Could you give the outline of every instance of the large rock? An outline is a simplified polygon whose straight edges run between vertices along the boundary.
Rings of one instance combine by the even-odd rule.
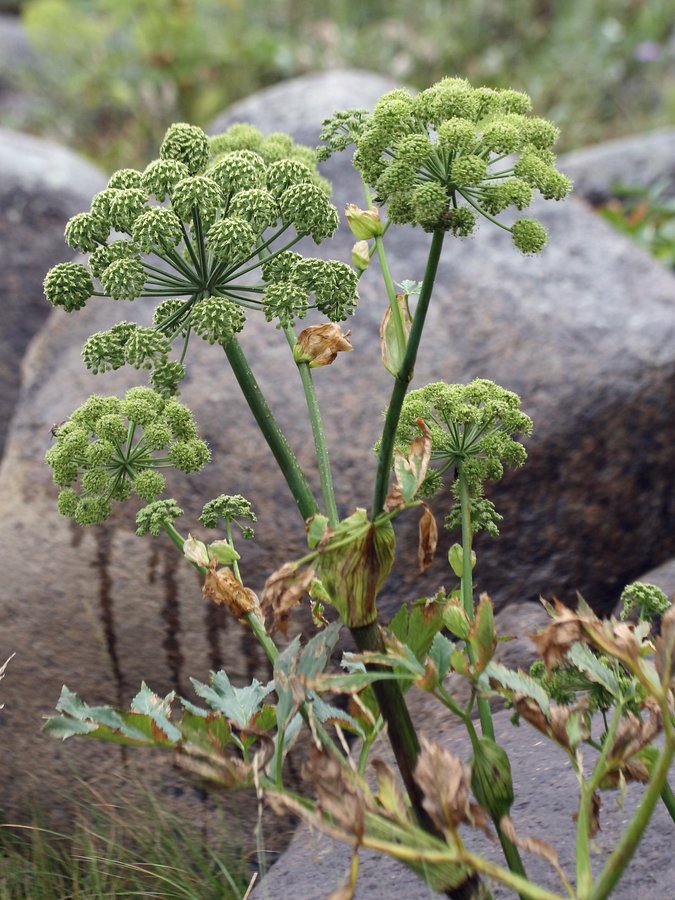
[[[675,553],[672,524],[671,407],[675,385],[674,277],[595,217],[583,204],[573,200],[537,210],[551,229],[551,247],[538,259],[520,257],[503,233],[486,228],[471,242],[448,242],[416,372],[416,383],[489,377],[520,393],[537,426],[526,469],[507,478],[493,496],[505,519],[500,542],[479,541],[478,588],[490,591],[499,607],[536,598],[540,592],[572,599],[577,588],[599,607],[611,605],[621,584]],[[81,366],[80,347],[88,335],[130,315],[125,305],[93,300],[82,314],[54,313],[25,356],[23,392],[0,474],[0,537],[4,557],[0,625],[0,658],[18,652],[2,685],[3,803],[16,809],[32,782],[44,798],[54,796],[64,764],[64,748],[38,733],[40,716],[51,709],[63,681],[93,702],[127,701],[144,677],[156,691],[188,690],[188,674],[204,680],[210,668],[222,666],[245,680],[265,674],[263,655],[248,632],[202,599],[196,579],[165,539],[134,538],[132,509],[121,510],[106,526],[81,532],[56,515],[54,488],[42,459],[50,441],[49,423],[61,420],[91,392],[118,392],[138,379],[134,371],[93,378]],[[252,500],[260,517],[256,543],[244,548],[243,573],[250,586],[260,589],[267,572],[303,551],[295,508],[218,349],[194,341],[190,348],[190,378],[182,392],[214,450],[214,464],[197,478],[173,478],[172,489],[186,511],[185,529],[192,526],[204,500],[221,493],[242,492]],[[386,299],[374,265],[362,282],[360,308],[352,324],[355,352],[316,374],[343,513],[370,502],[375,464],[369,449],[377,436],[392,382],[379,360],[378,329]],[[323,116],[344,105],[367,105],[391,83],[364,73],[331,73],[285,83],[236,106],[217,128],[245,118],[268,130],[290,127],[299,140],[315,143]],[[282,336],[252,316],[241,343],[303,466],[313,471],[311,436],[295,369]],[[381,606],[390,613],[403,598],[423,595],[453,581],[440,553],[438,564],[421,578],[415,572],[417,516],[411,515],[399,528],[402,558],[386,587]],[[395,279],[422,277],[429,237],[403,228],[387,235]],[[111,750],[82,742],[65,746],[81,773],[106,778],[119,764]],[[334,178],[336,204],[362,200],[359,183],[346,158],[327,164],[325,173]],[[348,260],[353,238],[344,227],[325,253]],[[133,315],[147,324],[152,308],[137,303]]]
[[[49,307],[44,298],[42,284],[46,268],[68,257],[71,252],[65,244],[63,236],[65,220],[88,206],[91,196],[105,185],[105,177],[100,170],[77,155],[56,144],[0,128],[0,169],[3,175],[0,185],[0,291],[3,307],[3,324],[0,333],[0,379],[3,389],[0,393],[0,456],[3,449],[8,427],[18,395],[21,377],[20,364],[29,341],[47,318]],[[53,420],[47,419],[44,425],[48,430]],[[1,36],[8,25],[2,21]]]
[[[661,185],[671,197],[675,192],[675,131],[670,129],[618,139],[584,148],[566,155],[564,161],[564,168],[575,181],[576,191],[584,195],[593,203],[601,203],[617,193],[617,188],[627,187],[649,189]]]

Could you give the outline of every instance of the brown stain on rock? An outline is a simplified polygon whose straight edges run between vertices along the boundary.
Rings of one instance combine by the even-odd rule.
[[[167,547],[164,551],[164,564],[162,578],[165,590],[161,617],[166,626],[165,636],[162,645],[166,655],[166,660],[171,679],[173,689],[180,693],[184,657],[181,650],[179,637],[181,629],[180,608],[176,575],[177,565],[177,559],[173,547]],[[152,571],[152,557],[151,559],[151,573]]]
[[[124,702],[125,682],[119,658],[112,591],[113,581],[110,574],[111,550],[113,532],[109,529],[97,526],[94,530],[96,545],[96,551],[92,565],[98,573],[99,583],[99,605],[108,656],[114,678],[117,702],[121,706]]]

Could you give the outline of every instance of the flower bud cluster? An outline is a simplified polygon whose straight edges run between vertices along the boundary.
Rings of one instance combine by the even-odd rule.
[[[480,216],[510,231],[515,246],[525,254],[538,253],[546,243],[547,233],[539,221],[523,216],[510,226],[495,218],[511,207],[521,211],[530,205],[535,189],[546,199],[562,200],[571,190],[571,181],[556,169],[552,148],[558,136],[558,129],[547,120],[530,116],[531,102],[526,94],[510,90],[472,87],[465,79],[446,78],[416,96],[401,88],[382,95],[370,115],[362,110],[348,110],[326,120],[321,137],[325,143],[317,152],[320,160],[354,143],[354,163],[368,184],[374,187],[381,202],[386,202],[390,221],[418,225],[428,231],[445,230],[461,237],[473,234]]]
[[[473,531],[485,530],[494,535],[498,533],[497,524],[502,518],[483,494],[485,482],[500,480],[505,466],[521,466],[526,458],[525,447],[512,435],[530,435],[533,421],[520,409],[520,397],[486,379],[476,379],[468,385],[433,383],[409,393],[404,401],[396,437],[396,446],[404,453],[419,433],[418,419],[422,419],[429,430],[432,442],[431,466],[422,488],[425,494],[442,485],[441,477],[448,469],[461,467],[470,494]],[[459,506],[457,502],[448,517],[448,528],[459,524]],[[456,479],[452,488],[455,499],[459,500],[459,485]]]
[[[88,340],[83,356],[91,371],[105,371],[126,364],[152,369],[152,383],[164,392],[175,392],[185,367],[168,358],[176,338],[185,343],[192,330],[210,343],[226,344],[244,326],[244,309],[257,309],[284,325],[305,314],[313,293],[316,307],[329,317],[341,319],[355,310],[356,276],[345,264],[308,259],[304,276],[277,284],[267,276],[264,284],[255,285],[250,274],[265,258],[283,253],[286,245],[274,243],[281,238],[294,244],[298,237],[309,234],[317,244],[332,234],[338,226],[338,213],[328,199],[329,184],[318,175],[313,150],[295,144],[289,136],[278,133],[266,136],[250,125],[237,125],[212,140],[197,126],[181,123],[169,127],[158,156],[144,171],[122,169],[112,175],[106,188],[93,198],[90,210],[74,216],[66,225],[66,240],[73,249],[90,254],[89,263],[62,263],[51,269],[44,281],[45,294],[52,303],[70,311],[81,309],[92,295],[132,301],[140,297],[162,298],[151,328],[138,328],[126,323]]]
[[[54,481],[62,488],[58,500],[59,512],[83,525],[98,524],[111,515],[113,500],[124,501],[133,491],[146,502],[155,501],[165,488],[165,479],[159,470],[173,465],[185,472],[197,472],[211,459],[207,443],[200,439],[190,410],[173,399],[166,399],[150,388],[139,387],[128,390],[123,400],[113,396],[92,395],[58,430],[55,443],[48,451],[45,458],[52,469]]]
[[[244,539],[249,540],[254,537],[253,527],[241,523],[242,519],[255,524],[257,518],[249,501],[241,495],[226,495],[222,494],[206,503],[199,518],[200,523],[207,528],[216,528],[221,521],[227,526],[236,525],[241,531]]]
[[[343,321],[354,312],[357,300],[357,274],[351,267],[341,261],[306,258],[292,251],[286,251],[264,263],[262,269],[263,279],[267,286],[264,293],[264,312],[268,322],[277,319],[280,327],[292,325],[295,319],[303,319],[310,305],[310,296],[314,295],[314,306],[333,322]]]

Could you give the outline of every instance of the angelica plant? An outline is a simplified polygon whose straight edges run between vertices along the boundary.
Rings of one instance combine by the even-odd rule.
[[[146,170],[121,169],[66,228],[66,242],[89,260],[58,264],[46,275],[44,292],[52,303],[74,314],[93,298],[156,304],[151,327],[124,320],[86,340],[82,355],[86,367],[99,374],[128,365],[147,373],[152,387],[133,388],[122,398],[93,396],[60,425],[46,458],[60,487],[58,510],[83,525],[98,524],[134,492],[145,504],[137,513],[137,535],[167,536],[203,578],[203,593],[252,629],[272,666],[273,680],[234,688],[225,672],[212,673],[210,684],[192,683],[202,706],[172,693],[161,699],[144,684],[128,710],[89,706],[66,687],[47,729],[59,737],[84,734],[134,745],[169,747],[186,769],[227,785],[255,785],[263,797],[347,841],[401,857],[434,887],[456,898],[487,897],[483,876],[497,879],[525,898],[557,898],[528,880],[519,850],[524,844],[508,817],[514,798],[510,760],[496,741],[488,698],[499,693],[527,720],[573,755],[580,779],[578,897],[605,898],[636,847],[657,796],[671,802],[666,776],[675,746],[672,723],[673,610],[637,583],[626,590],[626,610],[637,607],[642,620],[664,612],[664,636],[652,645],[646,621],[637,629],[550,607],[556,621],[536,640],[544,663],[530,675],[512,671],[493,660],[497,642],[492,601],[475,597],[473,536],[481,529],[496,537],[501,516],[485,493],[486,484],[524,463],[532,423],[514,393],[482,378],[465,385],[436,383],[408,391],[446,237],[457,251],[479,224],[502,229],[521,253],[539,254],[548,239],[542,224],[524,212],[537,192],[546,200],[562,200],[571,184],[555,167],[556,126],[532,115],[526,94],[473,87],[452,77],[417,95],[399,89],[383,96],[372,111],[346,110],[326,121],[318,160],[353,147],[367,208],[349,204],[345,216],[357,240],[351,261],[311,258],[293,249],[304,237],[321,244],[333,235],[339,220],[313,153],[280,133],[266,136],[241,124],[212,139],[190,124],[173,125]],[[176,398],[189,365],[189,344],[193,335],[222,350],[290,490],[307,536],[308,553],[269,575],[260,597],[249,587],[245,543],[254,539],[255,512],[244,495],[220,496],[207,501],[197,524],[223,534],[207,542],[181,528],[183,511],[175,499],[163,497],[165,467],[195,474],[211,457],[191,414]],[[394,379],[377,453],[372,505],[340,518],[312,369],[334,364],[353,347],[342,325],[356,310],[358,279],[368,277],[376,254],[388,299],[381,326],[381,358]],[[312,430],[322,496],[316,498],[241,349],[237,336],[256,312],[270,325],[270,338],[286,341],[298,372]],[[420,511],[419,567],[431,565],[439,528],[426,500],[446,484],[449,503],[444,524],[461,535],[448,557],[459,586],[401,608],[386,628],[377,607],[397,552],[393,519]],[[588,851],[596,791],[640,771],[637,758],[661,729],[665,748],[651,760],[649,803],[630,823],[619,857],[593,887]],[[465,724],[474,752],[468,764],[417,737],[404,694],[414,682]],[[426,267],[419,280],[393,281],[385,245],[389,227],[420,227],[430,235]],[[293,796],[284,781],[284,761],[303,727],[312,733],[314,798]],[[371,747],[385,724],[406,793],[381,765],[375,793],[363,778]],[[499,867],[467,849],[457,830],[462,823],[490,831],[491,820],[509,868]],[[276,639],[307,594],[318,633],[303,645],[299,635],[282,649]],[[350,630],[359,652],[343,657],[343,673],[329,671],[342,623]],[[471,681],[469,705],[459,705],[444,679],[452,672]],[[601,761],[587,780],[576,751],[584,740],[599,750]],[[590,706],[607,724],[605,735],[590,737]],[[329,320],[295,332],[310,309]],[[353,699],[347,712],[329,699],[337,692]],[[643,729],[636,719],[658,708],[658,719]],[[343,736],[349,730],[361,748],[356,760]],[[356,855],[344,896],[350,896],[358,870]],[[595,698],[582,710],[577,696],[586,690]],[[563,887],[573,895],[570,878],[560,870]],[[655,648],[655,665],[643,660]]]

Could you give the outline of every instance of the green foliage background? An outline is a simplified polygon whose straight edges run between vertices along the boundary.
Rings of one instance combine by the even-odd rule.
[[[537,113],[555,120],[564,135],[562,149],[675,121],[675,21],[670,0],[453,0],[419,0],[414,5],[402,0],[325,0],[320,4],[299,0],[159,0],[24,0],[21,11],[29,37],[40,58],[30,75],[44,102],[31,127],[72,143],[109,167],[145,163],[170,121],[185,120],[202,125],[231,102],[260,87],[309,71],[348,65],[390,74],[416,87],[424,87],[445,75],[461,75],[476,83],[525,90],[532,96]]]

